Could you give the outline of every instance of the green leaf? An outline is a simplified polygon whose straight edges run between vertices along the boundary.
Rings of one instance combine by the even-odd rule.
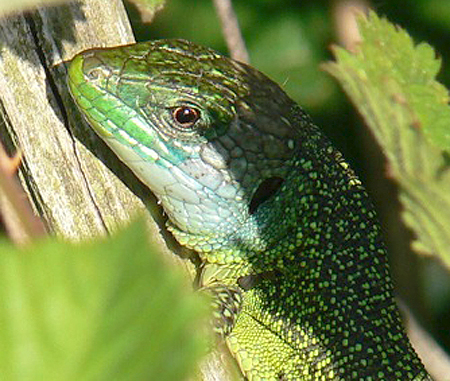
[[[128,229],[109,240],[90,244],[76,245],[49,240],[23,251],[4,243],[0,245],[0,349],[0,373],[5,380],[186,380],[195,362],[205,349],[204,337],[200,335],[205,309],[198,296],[191,292],[178,272],[164,264],[154,249],[149,247],[144,223],[134,223]]]
[[[336,63],[327,63],[324,68],[337,79],[364,118],[386,155],[388,174],[398,182],[400,187],[400,198],[404,208],[403,216],[405,221],[415,232],[417,238],[413,244],[416,250],[437,255],[450,267],[450,168],[447,153],[450,149],[450,112],[447,89],[434,79],[440,68],[440,63],[431,47],[424,43],[415,45],[407,33],[371,12],[367,19],[360,19],[359,26],[362,38],[355,53],[348,52],[341,48],[335,48]]]

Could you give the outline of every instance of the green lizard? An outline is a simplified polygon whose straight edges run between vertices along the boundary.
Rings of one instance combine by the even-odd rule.
[[[351,380],[426,380],[430,379],[406,337],[393,296],[393,291],[385,252],[374,210],[360,182],[339,153],[299,107],[274,83],[255,69],[220,55],[212,50],[179,40],[162,40],[115,48],[90,50],[74,57],[69,69],[69,87],[75,102],[97,133],[157,196],[169,218],[168,227],[180,244],[197,251],[203,263],[198,272],[199,285],[215,296],[215,328],[223,337],[245,376],[250,380]]]

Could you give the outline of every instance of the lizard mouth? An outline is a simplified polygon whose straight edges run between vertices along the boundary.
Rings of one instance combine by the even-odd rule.
[[[281,185],[285,179],[278,177],[271,177],[262,181],[254,193],[249,205],[249,213],[253,214],[262,203],[266,201],[274,195]]]

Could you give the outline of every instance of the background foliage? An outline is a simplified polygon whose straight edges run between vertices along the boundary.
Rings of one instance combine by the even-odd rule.
[[[204,327],[206,311],[198,293],[192,293],[183,280],[181,273],[165,264],[156,248],[148,244],[148,234],[142,220],[110,239],[78,245],[48,239],[21,250],[0,240],[0,344],[1,348],[0,373],[4,380],[162,380],[169,381],[186,379],[194,368],[193,364],[205,351],[206,344]]]
[[[89,364],[90,352],[79,353],[81,361],[86,361],[87,376],[114,373],[115,359],[120,358],[125,344],[132,358],[145,358],[147,350],[154,358],[161,355],[161,347],[173,354],[178,348],[179,337],[185,338],[192,357],[196,357],[204,346],[200,339],[189,334],[197,329],[199,304],[189,297],[178,305],[184,293],[180,281],[161,275],[169,272],[151,257],[137,257],[130,262],[128,240],[144,243],[144,236],[135,237],[131,230],[107,246],[85,248],[85,253],[79,257],[72,248],[54,243],[37,247],[33,252],[18,251],[7,245],[0,246],[2,264],[1,283],[10,285],[2,290],[5,309],[0,312],[0,318],[13,323],[10,330],[2,329],[4,350],[0,368],[19,379],[24,369],[45,375],[47,379],[71,372],[77,364],[67,357],[47,365],[59,340],[71,327],[80,328],[80,332],[95,331],[99,319],[108,320],[108,309],[92,309],[99,301],[112,300],[110,307],[116,311],[107,332],[98,332],[99,336],[86,338],[74,334],[72,344],[93,339],[98,340],[93,347],[83,346],[83,350],[92,350],[102,358],[100,362]],[[355,168],[367,187],[378,209],[389,250],[397,290],[441,344],[450,350],[450,275],[437,259],[417,255],[412,249],[414,235],[405,225],[401,217],[402,207],[398,200],[406,197],[398,189],[393,176],[402,184],[401,175],[405,168],[415,172],[415,166],[393,168],[388,166],[382,152],[395,156],[395,149],[390,152],[375,130],[375,137],[385,145],[382,150],[335,80],[323,68],[323,63],[333,59],[331,45],[337,42],[336,7],[344,1],[235,0],[234,4],[250,54],[251,63],[276,81],[312,115],[317,124],[322,127]],[[226,54],[227,50],[211,0],[188,2],[181,0],[168,0],[165,6],[150,23],[140,4],[126,3],[138,41],[160,38],[185,38],[214,48]],[[374,11],[406,29],[416,42],[427,41],[435,48],[443,65],[437,79],[448,88],[450,84],[450,71],[446,69],[450,53],[447,48],[450,41],[450,0],[392,0],[366,2]],[[156,347],[147,346],[146,339],[155,333],[142,327],[157,327],[168,307],[179,306],[179,313],[173,313],[174,320],[167,320],[165,327],[171,324],[169,335],[161,335]],[[440,187],[435,160],[442,160],[442,174],[448,166],[449,155],[438,152],[427,158],[426,168],[433,168],[432,177],[422,179],[422,184]],[[31,362],[23,367],[17,356],[30,348],[21,347],[20,337],[32,338],[36,335],[35,345],[44,345],[39,351],[43,358],[27,357]],[[46,262],[60,264],[63,269],[85,267],[82,273],[93,275],[84,286],[101,292],[97,295],[81,295],[83,280],[76,273],[62,277],[61,267],[44,266]],[[423,60],[430,70],[423,76],[431,81],[440,64],[431,49],[422,47],[417,60]],[[165,368],[169,373],[161,379],[180,379],[188,372],[192,361],[181,356],[180,361]],[[146,378],[159,370],[145,364],[134,363],[120,371]],[[163,294],[165,301],[159,308],[146,310],[143,318],[139,306],[153,304],[146,301],[135,303],[136,297],[158,300]],[[354,69],[351,55],[341,51],[338,56],[350,71]],[[65,304],[63,312],[42,308],[58,299]],[[413,213],[409,215],[409,226],[423,227],[423,221]],[[397,41],[392,50],[410,49],[406,37]],[[132,313],[133,326],[121,325],[120,317]],[[425,81],[422,88],[415,88],[416,96],[426,96],[429,82]],[[387,128],[391,122],[389,113],[381,112],[382,125]],[[439,146],[448,147],[444,130],[443,136],[433,142]],[[9,0],[0,0],[0,12],[9,11]],[[52,313],[60,316],[61,326],[51,326]],[[376,63],[376,53],[370,61],[387,72],[382,59]],[[446,119],[438,119],[429,125],[447,127]],[[444,88],[440,88],[442,104],[446,104],[448,95]],[[103,345],[111,336],[117,338],[115,345]],[[44,332],[49,333],[50,342],[36,336]],[[431,198],[437,210],[445,204]],[[159,8],[164,0],[150,0]],[[442,208],[442,216],[448,218],[449,210]],[[38,315],[35,311],[50,312],[49,316]],[[24,318],[32,326],[20,326]],[[420,141],[417,145],[409,144],[408,148],[422,147]],[[426,114],[428,102],[420,105]],[[426,251],[426,245],[416,246],[421,251]],[[360,106],[360,111],[363,115],[368,109]],[[372,78],[375,89],[379,79]],[[102,268],[103,272],[91,271],[95,268]],[[336,77],[340,77],[339,72],[331,70]],[[43,266],[42,271],[34,271],[38,266]],[[69,347],[66,354],[75,352]],[[66,261],[74,261],[68,268]]]

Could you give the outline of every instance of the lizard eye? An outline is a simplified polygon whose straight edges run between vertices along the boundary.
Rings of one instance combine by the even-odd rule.
[[[184,128],[191,128],[197,121],[200,117],[200,111],[196,108],[185,106],[180,106],[172,109],[172,114],[173,118],[178,125]]]

